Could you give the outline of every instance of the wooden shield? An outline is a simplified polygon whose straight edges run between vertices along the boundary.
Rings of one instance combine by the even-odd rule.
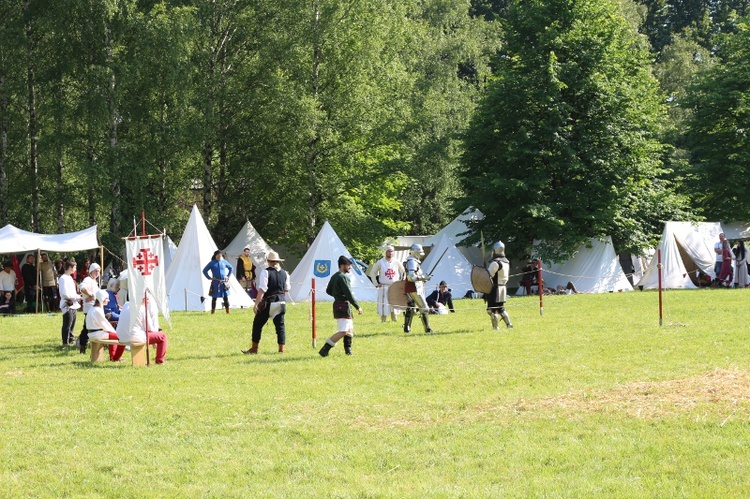
[[[471,276],[471,282],[473,287],[475,291],[487,294],[492,291],[492,279],[489,273],[486,268],[479,266],[473,266]]]
[[[401,280],[396,282],[389,286],[388,291],[388,301],[390,305],[394,307],[407,308],[407,298],[405,292],[405,281]]]

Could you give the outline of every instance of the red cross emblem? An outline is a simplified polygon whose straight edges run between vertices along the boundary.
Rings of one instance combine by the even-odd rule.
[[[390,280],[393,280],[395,276],[396,272],[392,268],[388,268],[385,272],[385,276]]]
[[[158,264],[158,257],[152,253],[150,248],[142,248],[139,252],[137,256],[133,258],[133,266],[145,276],[151,275],[152,271]]]

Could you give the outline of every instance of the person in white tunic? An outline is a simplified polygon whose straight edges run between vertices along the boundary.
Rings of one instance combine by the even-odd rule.
[[[374,264],[370,272],[370,277],[375,284],[378,290],[378,294],[377,309],[383,323],[387,322],[387,317],[390,315],[392,321],[397,321],[397,316],[400,312],[398,308],[391,307],[388,301],[388,290],[392,284],[402,279],[405,272],[403,264],[392,257],[394,254],[394,247],[389,245],[385,250],[385,256]]]
[[[77,292],[77,288],[72,276],[77,267],[75,262],[67,262],[64,267],[64,272],[58,279],[58,287],[60,299],[59,307],[63,315],[62,334],[62,348],[74,345],[74,340],[73,329],[74,331],[77,315],[77,311],[80,307],[80,302],[82,298]]]
[[[168,343],[166,335],[161,330],[159,326],[158,313],[156,303],[152,298],[148,302],[148,313],[146,313],[146,304],[142,301],[136,318],[132,328],[130,326],[130,304],[128,301],[122,308],[117,328],[117,333],[121,342],[128,343],[143,343],[148,340],[148,345],[156,345],[156,356],[155,360],[156,364],[164,364]]]
[[[99,289],[95,295],[95,300],[93,305],[86,316],[85,322],[89,340],[120,340],[114,328],[106,317],[104,312],[103,307],[109,300],[109,296],[106,290]],[[110,360],[115,362],[119,361],[125,349],[125,345],[109,345],[109,350]]]
[[[748,267],[747,269],[748,253],[744,241],[740,240],[737,244],[733,251],[736,256],[735,265],[735,287],[744,288],[748,286]]]
[[[98,280],[100,275],[100,266],[93,262],[89,267],[89,273],[82,281],[79,286],[79,289],[83,298],[83,312],[85,317],[89,313],[95,301],[95,295],[100,288]],[[78,345],[81,353],[85,353],[88,340],[87,324],[84,318],[84,326],[78,339]]]

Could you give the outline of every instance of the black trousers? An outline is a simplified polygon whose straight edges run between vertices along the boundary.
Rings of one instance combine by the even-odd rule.
[[[261,339],[262,330],[266,323],[268,322],[270,313],[270,303],[265,303],[266,306],[256,314],[253,322],[252,333],[252,343],[259,343]],[[281,312],[273,318],[277,336],[277,341],[279,345],[285,345],[285,304],[281,306]]]
[[[63,314],[62,335],[62,342],[63,346],[74,341],[73,331],[75,326],[77,315],[77,310],[73,309],[69,309],[68,311]]]

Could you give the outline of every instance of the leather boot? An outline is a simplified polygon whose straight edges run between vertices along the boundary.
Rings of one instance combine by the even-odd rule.
[[[251,348],[247,350],[242,350],[243,355],[244,354],[257,354],[258,352],[259,343],[255,342],[253,342]]]
[[[352,355],[352,344],[353,340],[352,336],[344,336],[343,340],[344,344],[344,348],[346,355]]]
[[[280,353],[284,353],[285,351],[285,345],[283,344],[279,344],[278,347],[278,352]]]
[[[226,310],[226,314],[229,314],[230,312],[230,310],[228,306],[224,309]]]
[[[425,333],[429,333],[433,332],[430,326],[428,316],[426,313],[421,313],[421,318],[424,327]]]
[[[330,351],[335,345],[336,344],[333,345],[328,342],[329,341],[328,339],[319,352],[320,357],[326,357],[328,356]]]
[[[215,308],[213,308],[212,307],[211,312],[212,315],[215,314]]]

